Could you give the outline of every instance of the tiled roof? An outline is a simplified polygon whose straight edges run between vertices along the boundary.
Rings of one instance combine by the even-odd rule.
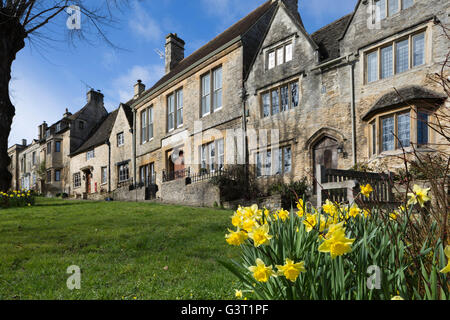
[[[93,129],[89,139],[84,143],[74,152],[70,155],[73,156],[85,152],[93,148],[103,144],[109,139],[111,132],[118,114],[119,109],[117,109],[107,115],[105,119],[101,121],[99,125]]]
[[[272,13],[276,10],[268,11],[277,7],[277,2],[269,0],[232,26],[202,47],[184,59],[167,74],[162,77],[156,84],[145,92],[144,92],[143,96],[151,92],[199,61],[236,38],[242,36],[250,30],[258,21],[261,18],[267,13]]]
[[[345,16],[322,28],[315,32],[311,36],[315,43],[319,46],[320,62],[324,62],[338,58],[340,56],[339,43],[339,39],[342,35],[346,27],[352,16],[352,13]]]
[[[363,116],[362,120],[367,120],[377,113],[387,110],[394,107],[414,101],[420,100],[429,101],[435,101],[444,100],[448,97],[444,94],[438,93],[422,87],[418,86],[410,86],[395,90],[394,90],[382,96],[367,113]]]

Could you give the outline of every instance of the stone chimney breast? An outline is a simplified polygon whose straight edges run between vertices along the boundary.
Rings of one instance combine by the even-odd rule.
[[[184,59],[185,47],[185,42],[180,38],[179,38],[177,34],[170,33],[170,34],[166,36],[165,53],[165,67],[166,75],[176,67],[176,65]]]
[[[101,107],[103,107],[103,103],[104,95],[99,91],[101,90],[96,91],[92,89],[87,93],[87,102],[89,103],[93,103],[97,104]]]
[[[145,90],[146,87],[145,84],[142,83],[142,80],[137,80],[137,82],[134,86],[134,99],[135,99],[142,95],[142,94]]]

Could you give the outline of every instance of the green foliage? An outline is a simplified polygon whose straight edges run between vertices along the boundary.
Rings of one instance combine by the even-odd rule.
[[[281,194],[282,208],[292,208],[296,206],[297,199],[306,197],[309,186],[308,182],[306,177],[301,180],[293,182],[287,184],[283,182],[279,182],[272,185],[269,189],[270,194]]]
[[[3,208],[11,208],[24,207],[31,206],[35,204],[35,195],[33,191],[11,191],[7,193],[0,193],[0,207]]]

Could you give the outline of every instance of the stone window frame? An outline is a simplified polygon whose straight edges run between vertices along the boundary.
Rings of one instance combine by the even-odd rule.
[[[61,151],[61,141],[55,141],[55,151],[53,152],[57,153],[60,153]]]
[[[79,172],[77,172],[73,174],[73,183],[74,189],[76,189],[80,188],[82,183],[81,182],[81,173]]]
[[[118,174],[118,179],[119,183],[122,183],[130,180],[129,165],[128,161],[127,163],[123,163],[117,166]]]
[[[264,55],[265,57],[265,71],[268,71],[273,69],[279,66],[287,63],[293,60],[294,52],[294,41],[290,36],[290,39],[286,41],[286,40],[281,43],[274,45],[269,48],[264,51],[266,51]],[[291,45],[291,55],[290,60],[287,60],[287,47]],[[270,55],[274,53],[274,66],[270,68]],[[278,52],[282,49],[283,51],[283,55],[282,62],[279,61],[279,57]]]
[[[103,166],[102,168],[101,166],[101,185],[106,185],[108,182],[108,171],[107,173],[108,168],[107,166]]]
[[[223,66],[224,65],[220,64],[211,69],[204,73],[200,77],[200,90],[199,94],[200,100],[200,118],[203,118],[216,112],[220,111],[223,107]],[[203,112],[203,98],[207,96],[203,94],[203,79],[207,76],[209,76],[209,92],[208,96],[209,102],[209,112]],[[215,88],[215,79],[214,74],[219,70],[221,70],[221,84],[220,88]],[[216,92],[221,91],[221,106],[215,106],[214,101],[215,101],[214,97]]]
[[[144,144],[153,140],[154,138],[154,110],[153,105],[151,105],[140,112],[140,126],[141,144]],[[144,124],[144,119],[145,121],[145,127]]]
[[[204,143],[199,146],[199,154],[200,164],[199,166],[200,170],[205,169],[209,172],[214,172],[217,170],[224,170],[225,166],[225,138],[220,138]],[[211,146],[214,145],[214,161],[215,162],[211,163],[212,156],[211,158]],[[223,147],[222,148],[223,153],[220,153],[219,143],[221,143]],[[205,167],[202,165],[205,160]],[[211,164],[215,167],[212,169]],[[205,154],[202,150],[206,150]],[[202,157],[205,155],[207,158]]]
[[[60,182],[61,180],[61,175],[62,171],[61,169],[57,169],[55,170],[54,171],[54,181],[56,182]]]
[[[374,23],[399,14],[404,10],[411,8],[415,4],[415,0],[411,0],[412,2],[411,6],[406,7],[405,4],[405,0],[373,0],[372,8],[372,19]],[[377,9],[378,5],[376,4],[384,2],[382,3],[385,3],[383,7],[385,12],[383,16],[380,15],[380,19],[378,21],[377,13]],[[398,11],[394,13],[390,13],[389,10],[389,5],[391,1],[396,1],[397,5]]]
[[[49,155],[52,153],[52,143],[51,141],[47,143],[47,147],[46,152],[47,150],[46,154]]]
[[[47,181],[45,182],[50,183],[52,182],[52,171],[50,168],[48,171],[47,169],[46,175],[47,173],[47,178],[46,176]]]
[[[388,154],[392,152],[396,153],[403,151],[398,140],[398,115],[409,113],[410,123],[410,146],[404,147],[406,151],[410,150],[412,144],[416,147],[425,147],[433,144],[434,138],[434,131],[431,126],[433,125],[435,121],[434,112],[426,108],[415,105],[396,108],[389,111],[383,112],[373,116],[367,121],[368,125],[367,135],[369,143],[368,144],[368,152],[369,158],[371,158]],[[382,120],[389,117],[394,117],[394,129],[395,133],[394,138],[394,150],[383,150],[383,135]],[[427,139],[427,143],[418,145],[418,121],[422,121],[418,117],[418,113],[426,114],[428,115],[427,122],[428,126]],[[373,124],[375,124],[375,138],[373,135]]]
[[[292,110],[294,110],[300,106],[300,79],[295,79],[276,86],[266,90],[260,92],[259,96],[260,112],[260,117],[264,119],[265,118],[269,118],[278,114]],[[288,85],[288,90],[289,98],[288,96],[289,105],[287,110],[281,110],[282,99],[281,94],[281,88],[287,87]],[[298,89],[298,106],[292,106],[292,85],[297,83]],[[273,98],[272,93],[277,90],[278,96],[278,113],[273,114]],[[269,115],[267,116],[264,115],[264,103],[263,98],[265,94],[269,94]]]
[[[152,182],[150,183],[155,184],[156,182],[156,177],[155,162],[151,162],[147,164],[140,166],[139,171],[139,179],[140,183],[145,185],[146,186],[147,186],[147,182]],[[150,181],[146,181],[147,176],[149,179],[150,177]],[[148,175],[145,175],[145,173],[148,173]]]
[[[182,117],[183,115],[184,96],[183,87],[181,87],[177,89],[166,95],[166,129],[167,133],[171,132],[182,127],[183,127],[183,120],[179,125],[178,122],[178,111],[181,110]],[[172,96],[173,98],[173,126],[171,129],[169,126],[169,100]],[[179,110],[179,95],[180,91],[182,96],[181,100],[181,107]]]
[[[86,161],[88,161],[95,158],[95,149],[93,149],[86,152]]]
[[[125,144],[125,137],[124,132],[121,132],[116,135],[117,143],[117,147],[119,148],[124,146]]]
[[[283,176],[292,173],[293,169],[293,144],[281,144],[278,148],[270,147],[254,152],[255,162],[255,174],[256,178],[264,178],[278,176]],[[290,162],[290,170],[285,172],[285,150],[290,148],[290,155],[291,153]],[[270,171],[267,175],[267,155],[269,151],[271,153],[270,162]],[[258,162],[261,162],[261,169],[258,168]],[[274,168],[277,163],[278,162],[278,168]],[[258,171],[261,170],[261,174],[259,176]],[[281,168],[281,172],[277,171]],[[277,150],[278,153],[273,151]],[[278,154],[278,160],[276,159]],[[280,159],[280,154],[281,156],[281,162]]]
[[[430,33],[427,27],[422,27],[417,30],[382,43],[383,44],[378,44],[364,51],[363,55],[364,59],[363,65],[364,83],[366,86],[381,81],[393,78],[404,73],[424,66],[428,64],[430,59],[429,54],[429,41]],[[408,40],[408,66],[407,70],[401,72],[397,72],[397,44],[405,40]],[[389,47],[392,46],[392,73],[390,76],[382,78],[382,63],[381,50]],[[424,60],[422,64],[418,65],[414,65],[414,52],[413,39],[418,36],[424,34],[424,46],[423,50]],[[369,81],[369,75],[368,56],[374,53],[377,53],[377,70],[376,79],[372,81]]]
[[[36,151],[33,151],[32,154],[32,166],[36,165],[37,163]]]

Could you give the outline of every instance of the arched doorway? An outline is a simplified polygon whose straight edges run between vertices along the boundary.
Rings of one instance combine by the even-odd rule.
[[[321,139],[314,145],[312,149],[313,165],[314,178],[316,178],[316,169],[317,165],[321,165],[326,168],[333,169],[338,169],[338,150],[339,144],[337,140],[327,136],[326,136]],[[316,190],[316,186],[314,183],[314,193]]]

